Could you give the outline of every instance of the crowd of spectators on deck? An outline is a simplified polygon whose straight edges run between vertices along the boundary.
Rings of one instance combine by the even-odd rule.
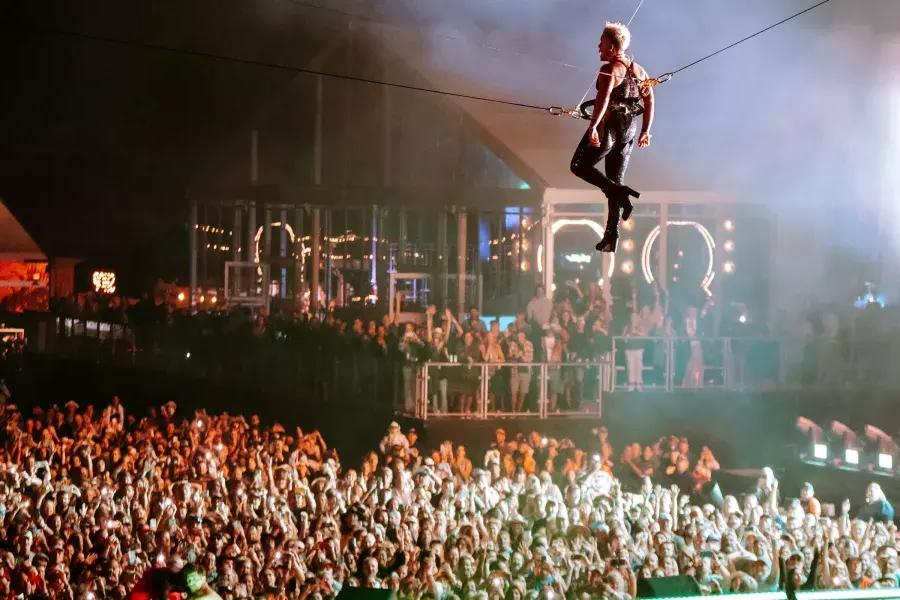
[[[531,300],[503,322],[482,316],[474,306],[461,315],[430,304],[416,322],[404,322],[398,314],[340,309],[314,316],[297,310],[267,310],[207,303],[194,311],[151,293],[134,303],[118,297],[87,293],[53,305],[59,315],[95,318],[129,328],[127,337],[114,325],[106,347],[116,346],[119,358],[199,369],[205,374],[238,373],[245,377],[260,369],[255,360],[265,366],[276,362],[269,355],[300,354],[318,360],[335,347],[345,360],[383,363],[385,396],[408,412],[421,408],[416,369],[426,361],[445,365],[430,369],[425,401],[431,414],[479,415],[482,411],[520,414],[540,412],[539,397],[545,396],[547,412],[590,412],[600,383],[621,390],[792,386],[896,385],[897,371],[889,368],[900,349],[887,312],[874,302],[848,316],[833,310],[812,310],[793,320],[774,314],[772,330],[784,334],[779,340],[758,337],[770,330],[745,305],[732,303],[719,307],[713,298],[702,296],[691,303],[673,304],[666,291],[652,285],[634,289],[621,283],[610,290],[595,283],[567,283],[549,295],[538,285]],[[550,365],[542,381],[538,364]],[[601,379],[600,362],[611,365]],[[478,364],[499,364],[484,371]],[[322,388],[304,381],[306,389]],[[361,377],[373,368],[361,367]],[[239,350],[254,347],[252,354]]]
[[[705,593],[807,588],[897,587],[900,574],[892,506],[876,483],[867,488],[866,503],[854,510],[845,500],[833,514],[808,484],[800,490],[781,490],[772,470],[764,469],[753,489],[720,490],[715,478],[719,465],[709,448],[694,449],[688,440],[673,436],[645,446],[633,444],[614,452],[605,429],[598,428],[590,445],[536,434],[509,436],[499,429],[482,457],[449,440],[427,449],[412,430],[404,432],[393,422],[381,444],[359,463],[343,461],[318,433],[263,424],[254,416],[180,414],[173,403],[136,416],[115,399],[101,408],[70,403],[22,415],[14,404],[3,405],[0,456],[0,597],[53,598],[122,598],[147,573],[181,570],[187,565],[203,576],[202,597],[332,599],[344,586],[393,589],[404,599],[635,598],[639,579],[678,574],[692,575]]]

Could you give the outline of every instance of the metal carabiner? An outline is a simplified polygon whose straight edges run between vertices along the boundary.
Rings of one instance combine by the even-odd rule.
[[[651,78],[641,81],[639,85],[643,89],[647,89],[652,88],[668,81],[673,77],[674,73],[665,73],[655,78]]]

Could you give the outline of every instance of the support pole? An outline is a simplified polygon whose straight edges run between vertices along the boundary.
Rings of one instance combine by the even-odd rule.
[[[263,248],[261,253],[261,261],[268,263],[270,265],[269,272],[269,281],[263,281],[266,291],[268,297],[270,287],[271,279],[274,274],[271,269],[271,229],[272,217],[271,208],[269,205],[265,205],[264,213],[263,232]]]
[[[457,296],[456,300],[458,317],[462,319],[466,309],[465,304],[466,293],[467,253],[467,214],[465,209],[460,209],[457,213]]]
[[[246,258],[247,262],[254,262],[256,249],[256,235],[257,231],[256,218],[256,205],[255,201],[250,201],[248,204],[247,231]]]
[[[333,211],[330,208],[325,214],[325,236],[324,234],[326,253],[326,259],[325,263],[326,269],[325,275],[326,311],[329,306],[333,297],[332,282],[332,275],[334,246],[331,240],[332,234],[332,215]]]
[[[378,214],[379,210],[377,205],[373,205],[371,216],[372,220],[370,234],[371,243],[370,250],[371,254],[370,265],[370,293],[377,293],[377,273],[378,237],[379,233],[378,228]]]
[[[233,209],[232,238],[232,255],[234,261],[241,261],[241,246],[242,210],[240,206],[236,203]]]
[[[287,297],[287,284],[288,274],[287,270],[288,240],[287,229],[288,225],[287,218],[287,209],[282,208],[280,212],[280,243],[279,247],[281,260],[279,269],[280,273],[280,297],[283,299]]]
[[[304,209],[297,206],[294,210],[294,224],[295,242],[292,246],[291,252],[296,252],[296,258],[293,262],[294,268],[294,273],[292,287],[292,298],[296,305],[302,302],[303,286],[305,279],[305,265],[302,250],[307,245],[303,242],[304,232]]]
[[[437,238],[437,267],[436,272],[437,296],[442,306],[449,306],[448,273],[448,265],[449,261],[447,237],[448,227],[447,211],[445,207],[438,214],[436,238]]]
[[[320,209],[316,208],[313,211],[313,220],[311,236],[311,257],[312,263],[310,289],[310,311],[315,315],[319,308],[319,289],[321,246],[321,228]]]
[[[552,298],[554,277],[555,260],[554,262],[555,250],[554,246],[555,238],[553,227],[554,213],[552,205],[545,199],[543,214],[543,228],[544,248],[542,260],[543,260],[544,282],[545,293],[548,298]]]
[[[209,241],[208,232],[204,230],[209,227],[210,223],[208,204],[204,204],[202,211],[198,211],[203,215],[197,217],[202,220],[204,229],[199,230],[199,248],[200,252],[199,270],[200,268],[198,286],[201,295],[203,295],[208,281]]]
[[[198,214],[198,204],[196,199],[192,198],[190,201],[190,231],[189,235],[190,267],[190,298],[189,302],[192,309],[195,305],[195,293],[197,288],[198,268],[198,235],[199,231]]]

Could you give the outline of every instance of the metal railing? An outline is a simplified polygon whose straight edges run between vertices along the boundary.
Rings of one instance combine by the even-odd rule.
[[[694,338],[674,336],[670,337],[613,337],[613,354],[615,378],[612,390],[644,389],[660,391],[837,388],[900,389],[900,371],[892,367],[900,362],[900,339],[849,340],[825,338],[707,337]]]
[[[425,420],[435,417],[449,417],[479,419],[514,417],[601,416],[604,391],[610,388],[612,377],[611,362],[607,360],[552,363],[474,363],[432,362],[404,366],[399,412]]]
[[[430,363],[412,366],[390,358],[392,352],[373,360],[390,361],[379,371],[395,371],[395,406],[402,412],[428,417],[437,414],[472,418],[555,414],[549,391],[558,388],[557,404],[561,414],[593,414],[594,388],[605,392],[635,390],[667,392],[713,390],[840,389],[900,390],[900,338],[888,335],[875,339],[767,337],[612,337],[610,352],[598,360],[562,363],[559,369],[545,363],[478,363],[470,366],[478,372],[465,382],[455,373],[469,367],[458,363]],[[262,350],[234,355],[234,347],[213,335],[191,336],[178,329],[160,328],[148,342],[130,325],[101,319],[58,316],[48,322],[45,333],[56,339],[28,345],[56,352],[127,365],[164,364],[181,370],[201,367],[210,372],[244,372],[247,362],[255,362]],[[529,387],[524,401],[512,402],[511,368],[531,369],[515,385]],[[336,356],[322,356],[319,350],[309,352],[317,360],[352,362],[346,350],[335,349]],[[464,388],[472,388],[471,406],[461,406],[457,399]],[[286,344],[278,340],[259,344],[274,352]],[[283,348],[292,356],[304,356],[303,348]],[[419,407],[425,397],[438,400]]]
[[[685,389],[732,389],[734,385],[733,376],[735,367],[732,346],[733,338],[646,337],[613,337],[613,353],[615,368],[614,390],[634,390],[653,389],[669,391]]]

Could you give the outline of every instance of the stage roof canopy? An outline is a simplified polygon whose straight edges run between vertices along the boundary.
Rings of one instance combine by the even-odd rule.
[[[6,261],[15,260],[38,261],[48,260],[46,256],[41,250],[33,239],[1,200],[0,202],[0,260]]]

